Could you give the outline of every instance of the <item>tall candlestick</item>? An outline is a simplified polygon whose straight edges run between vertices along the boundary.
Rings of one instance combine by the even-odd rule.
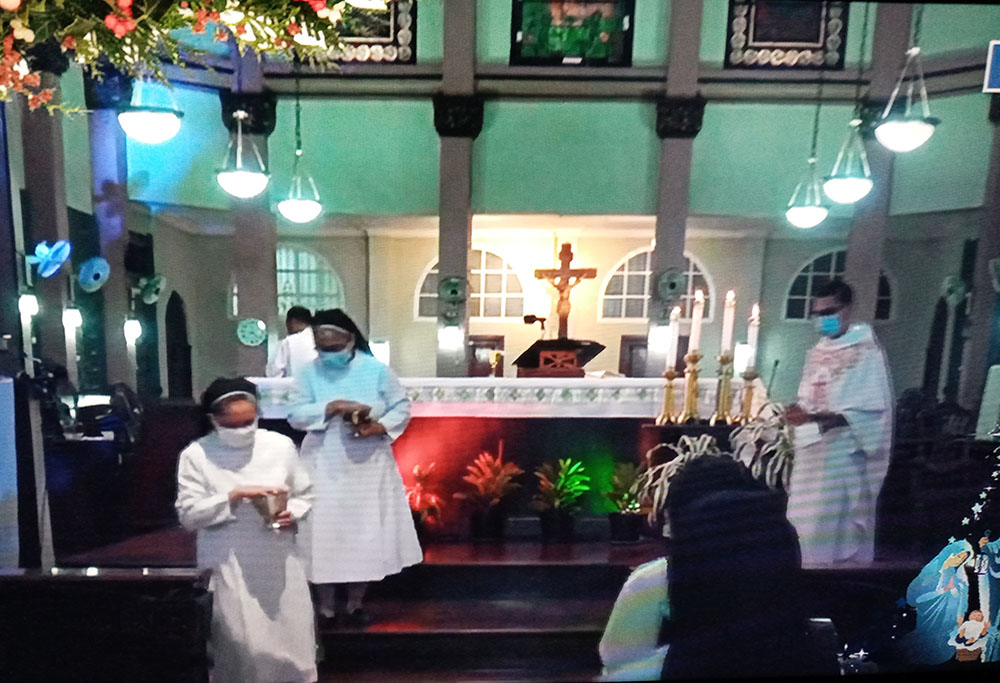
[[[676,368],[678,348],[679,344],[680,320],[681,311],[680,307],[674,307],[671,312],[668,334],[666,358],[666,369],[671,370]]]
[[[701,289],[695,291],[695,299],[692,310],[691,327],[688,348],[688,352],[698,351],[700,347],[700,341],[704,308],[704,293]]]
[[[721,342],[721,354],[731,356],[733,351],[733,343],[735,316],[735,307],[736,299],[734,290],[729,290],[726,295],[724,307],[722,333]]]
[[[760,322],[760,309],[759,304],[755,303],[752,308],[751,314],[748,323],[748,345],[750,350],[747,368],[756,368],[756,362]]]

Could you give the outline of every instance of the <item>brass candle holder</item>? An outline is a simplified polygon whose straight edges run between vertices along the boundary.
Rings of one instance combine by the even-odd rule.
[[[734,371],[733,363],[735,358],[729,354],[723,354],[718,357],[719,364],[717,397],[715,412],[710,420],[710,425],[714,426],[718,423],[723,423],[727,425],[732,425],[734,420],[731,414],[732,406],[732,379]]]
[[[740,414],[738,420],[740,424],[747,425],[752,419],[752,411],[754,388],[754,382],[759,376],[754,368],[750,367],[741,375],[744,381],[743,390],[743,395]]]
[[[687,354],[684,358],[686,366],[685,373],[686,384],[685,389],[684,406],[682,414],[677,419],[677,424],[684,424],[690,422],[697,422],[699,418],[698,409],[698,385],[699,371],[698,364],[703,356],[696,350]]]
[[[659,426],[675,424],[676,420],[676,416],[674,404],[674,382],[679,375],[674,368],[669,368],[663,374],[664,379],[666,380],[662,412],[655,420],[655,424]]]

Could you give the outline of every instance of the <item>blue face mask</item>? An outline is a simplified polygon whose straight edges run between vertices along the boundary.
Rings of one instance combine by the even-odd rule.
[[[827,337],[832,337],[836,335],[840,332],[841,322],[839,314],[831,314],[814,317],[814,322],[817,332],[821,335]]]
[[[353,357],[354,350],[351,346],[339,351],[318,351],[318,356],[325,367],[332,368],[342,368],[346,367]]]

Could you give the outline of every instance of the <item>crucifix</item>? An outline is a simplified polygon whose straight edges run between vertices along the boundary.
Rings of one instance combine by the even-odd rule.
[[[571,309],[570,298],[570,290],[583,280],[596,278],[597,272],[595,268],[579,268],[575,269],[570,267],[573,256],[570,243],[563,243],[559,255],[561,266],[557,269],[535,269],[534,278],[547,280],[559,293],[559,299],[556,310],[559,317],[558,339],[568,339],[568,317]]]

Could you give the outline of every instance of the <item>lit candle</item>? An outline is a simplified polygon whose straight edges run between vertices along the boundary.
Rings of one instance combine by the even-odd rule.
[[[760,321],[760,311],[759,304],[755,303],[752,308],[751,314],[748,323],[748,344],[750,351],[748,365],[748,369],[752,369],[756,368],[756,361]]]
[[[692,353],[699,350],[705,297],[702,290],[698,289],[695,293],[695,301],[693,305],[691,323],[691,328],[688,348],[688,352]]]
[[[735,321],[735,290],[729,290],[725,298],[723,320],[721,343],[721,354],[732,356],[733,350],[734,323]]]
[[[677,357],[679,343],[680,321],[681,310],[680,307],[674,307],[671,312],[669,320],[670,320],[668,334],[666,360],[666,370],[676,369]]]

